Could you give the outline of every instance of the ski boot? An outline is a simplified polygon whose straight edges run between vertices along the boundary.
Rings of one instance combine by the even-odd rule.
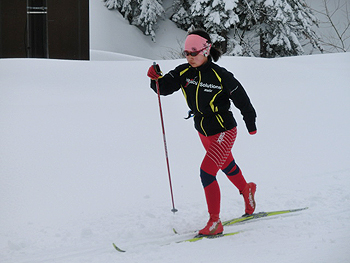
[[[241,191],[241,193],[243,196],[245,203],[245,214],[242,216],[245,216],[253,214],[255,209],[256,205],[254,197],[256,190],[256,184],[251,182],[247,184],[243,191]]]
[[[212,236],[222,234],[223,230],[223,226],[219,217],[219,215],[210,214],[210,218],[206,226],[206,227],[199,231],[198,236]]]

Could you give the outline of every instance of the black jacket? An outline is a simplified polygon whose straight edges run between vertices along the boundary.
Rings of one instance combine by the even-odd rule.
[[[240,110],[249,132],[256,131],[255,118],[256,120],[256,113],[242,85],[234,77],[232,73],[212,62],[210,58],[208,62],[197,68],[193,68],[188,63],[180,65],[166,74],[158,80],[161,95],[169,95],[181,88],[188,105],[194,115],[195,129],[205,136],[210,136],[234,128],[237,124],[230,109],[230,98],[236,107]],[[157,93],[156,83],[153,79],[150,87]]]

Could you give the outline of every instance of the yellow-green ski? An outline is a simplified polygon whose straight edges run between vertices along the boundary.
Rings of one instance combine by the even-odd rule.
[[[114,248],[118,251],[121,252],[125,252],[127,251],[120,249],[117,245],[116,247],[115,243],[112,243]]]
[[[288,210],[284,210],[268,212],[263,212],[255,213],[251,215],[244,216],[236,218],[222,222],[223,226],[226,226],[234,224],[246,222],[254,219],[258,219],[259,218],[272,216],[285,214],[287,213],[296,212],[308,209],[308,207],[303,207],[305,208],[292,209]]]
[[[219,237],[230,236],[235,235],[240,233],[242,231],[236,231],[238,232],[224,233],[216,235],[198,235],[192,238],[180,241],[176,242],[178,243],[187,242],[195,242],[201,240],[205,238],[210,239],[221,238]]]
[[[240,217],[225,221],[222,222],[223,226],[227,226],[235,224],[243,223],[248,222],[255,219],[272,216],[281,215],[289,213],[296,212],[308,209],[308,207],[304,207],[304,208],[293,209],[268,212],[261,212],[250,215]],[[173,241],[174,243],[191,242],[195,242],[204,239],[214,239],[222,237],[235,235],[240,233],[243,231],[238,231],[234,232],[224,233],[212,236],[208,236],[198,235],[191,238],[186,239],[178,241]],[[123,250],[117,246],[113,242],[113,246],[117,251],[121,252],[125,252],[127,251]],[[174,227],[173,230],[174,234],[180,235],[179,234]]]

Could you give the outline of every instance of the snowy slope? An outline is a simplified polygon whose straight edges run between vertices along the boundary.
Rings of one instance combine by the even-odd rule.
[[[199,165],[204,152],[190,121],[182,120],[188,111],[181,93],[162,98],[176,206],[180,211],[174,215],[170,212],[171,204],[164,156],[156,95],[148,87],[149,81],[145,74],[151,61],[78,62],[74,61],[0,59],[0,153],[1,159],[0,168],[0,262],[194,262],[231,261],[276,262],[345,262],[350,259],[348,245],[350,240],[349,173],[350,142],[348,138],[349,122],[349,89],[350,55],[346,53],[269,60],[249,58],[223,58],[219,63],[233,72],[246,88],[258,112],[258,135],[249,137],[238,112],[233,110],[239,123],[239,134],[233,152],[247,179],[257,183],[257,211],[265,211],[309,206],[308,210],[294,215],[232,227],[228,230],[246,230],[240,235],[214,240],[160,246],[173,238],[172,226],[180,232],[195,230],[205,225],[207,218],[205,200],[198,173]],[[222,191],[222,220],[243,214],[243,200],[221,172],[218,176]],[[161,61],[161,67],[165,73],[184,60]],[[113,250],[112,241],[128,251],[124,254]]]
[[[92,50],[91,57],[94,60],[101,60],[101,56],[96,56],[95,51],[106,51],[131,55],[139,57],[157,59],[166,59],[178,58],[181,53],[181,46],[186,36],[186,32],[176,27],[177,26],[168,19],[160,20],[158,21],[159,27],[156,33],[156,43],[152,42],[151,37],[143,34],[141,30],[134,26],[130,26],[128,21],[116,10],[108,10],[104,5],[102,0],[90,0],[90,46]],[[166,10],[166,15],[168,18],[172,0],[165,0],[163,5]]]

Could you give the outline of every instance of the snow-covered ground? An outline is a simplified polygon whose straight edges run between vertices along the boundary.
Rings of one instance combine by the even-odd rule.
[[[233,152],[247,179],[257,183],[257,211],[266,211],[309,206],[309,209],[293,216],[229,227],[228,230],[246,230],[239,235],[194,243],[159,245],[173,238],[172,227],[183,233],[203,227],[207,220],[206,206],[198,172],[200,163],[204,153],[191,120],[184,121],[188,109],[180,93],[162,99],[176,206],[179,210],[174,216],[171,212],[171,205],[156,94],[150,89],[146,72],[152,61],[127,61],[89,62],[24,59],[0,59],[0,153],[1,159],[0,168],[0,240],[1,262],[209,262],[216,260],[222,262],[271,262],[347,262],[350,258],[348,246],[350,239],[350,187],[349,92],[350,53],[275,59],[271,60],[233,57],[220,59],[220,64],[233,72],[246,88],[258,112],[258,134],[249,136],[238,112],[234,109],[239,125],[239,133]],[[218,176],[222,191],[222,220],[243,214],[243,199],[221,172]],[[184,60],[158,61],[165,73]],[[128,252],[120,253],[113,249],[111,242],[115,242]]]
[[[183,234],[203,227],[207,220],[206,204],[199,176],[199,167],[204,151],[191,121],[182,119],[187,115],[187,107],[181,92],[162,99],[176,209],[180,210],[174,215],[171,211],[171,203],[160,123],[157,96],[150,88],[146,73],[153,60],[139,58],[135,50],[150,53],[166,72],[185,60],[162,60],[147,38],[129,27],[122,32],[132,39],[128,46],[118,38],[112,39],[124,54],[111,54],[109,48],[102,48],[104,36],[100,35],[101,47],[93,46],[93,61],[71,61],[28,59],[0,59],[0,263],[28,263],[49,262],[66,263],[89,262],[96,263],[119,262],[127,263],[170,262],[346,262],[350,261],[350,141],[348,135],[350,128],[350,75],[350,53],[271,59],[224,57],[218,63],[232,71],[245,87],[258,113],[258,132],[254,137],[248,134],[238,110],[233,108],[238,124],[238,138],[232,151],[246,178],[257,183],[257,211],[266,211],[305,207],[309,209],[293,215],[228,227],[226,231],[244,231],[238,235],[193,243],[173,243],[177,238],[172,228]],[[222,192],[222,220],[240,216],[244,210],[243,199],[220,171],[218,178]],[[112,246],[113,241],[126,251],[120,254]],[[155,46],[167,46],[165,38]],[[108,16],[111,11],[100,9]]]

